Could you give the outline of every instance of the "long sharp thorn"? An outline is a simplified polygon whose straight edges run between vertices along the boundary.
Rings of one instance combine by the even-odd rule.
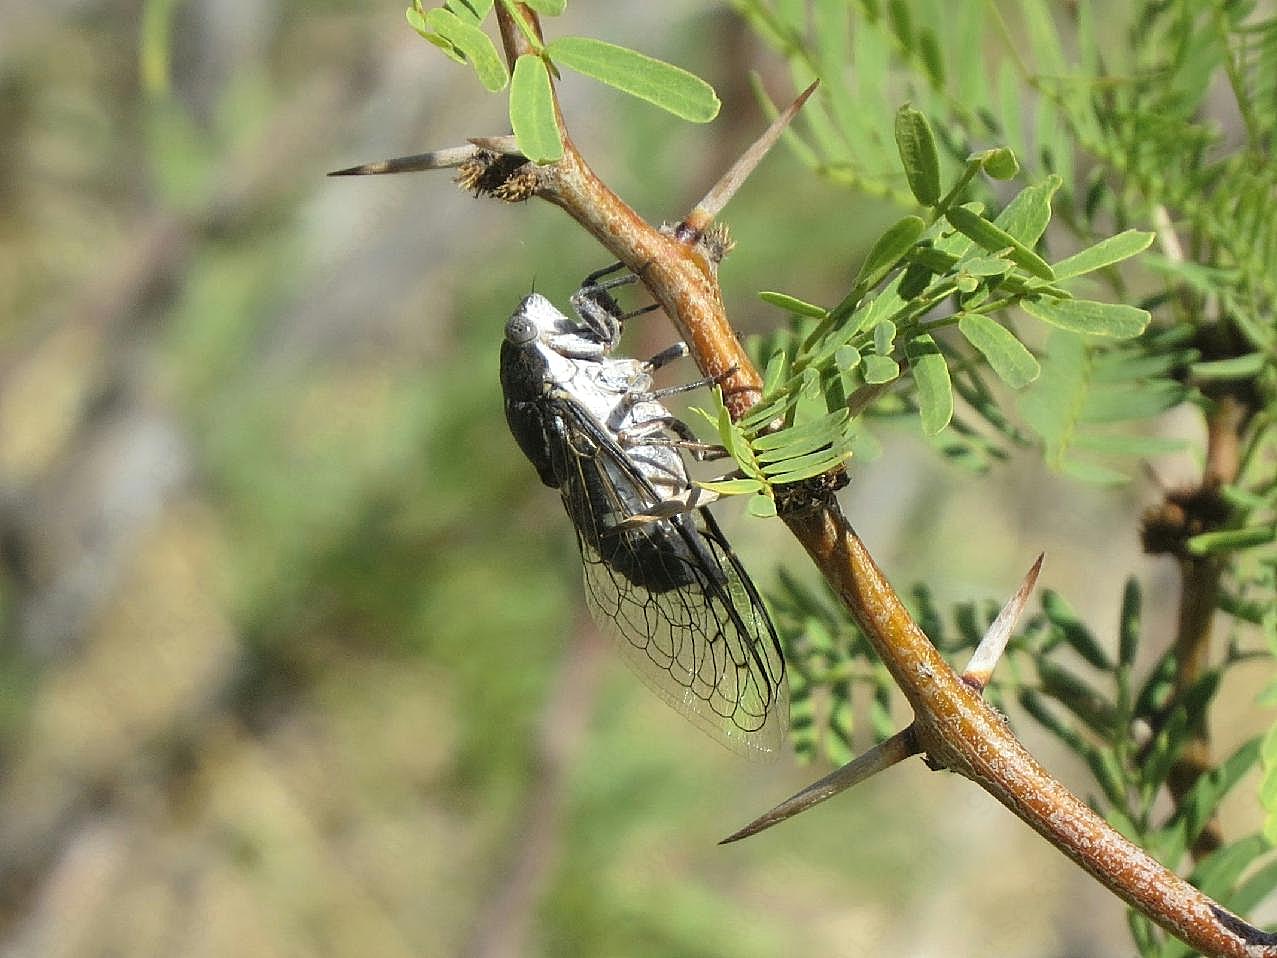
[[[455,167],[474,157],[480,148],[472,143],[464,146],[452,147],[420,154],[399,157],[352,167],[328,173],[328,176],[376,175],[419,171]]]
[[[810,785],[731,835],[720,841],[719,845],[731,843],[758,833],[798,814],[824,801],[881,771],[919,752],[912,725],[894,735],[818,781]]]
[[[1045,557],[1041,552],[1024,578],[1018,590],[1004,606],[995,620],[990,626],[968,663],[961,678],[970,686],[982,691],[988,683],[995,667],[1006,647],[1039,576]]]
[[[819,84],[818,79],[802,92],[788,108],[778,115],[767,129],[741,156],[685,218],[682,225],[698,235],[706,229],[779,138],[788,125]]]
[[[469,138],[469,143],[481,149],[504,155],[519,156],[521,152],[513,135],[503,135],[499,136]]]

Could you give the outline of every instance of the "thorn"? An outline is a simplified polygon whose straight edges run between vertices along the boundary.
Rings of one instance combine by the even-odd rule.
[[[676,235],[689,235],[688,243],[694,241],[710,224],[776,142],[794,117],[819,84],[819,79],[804,90],[786,110],[782,112],[710,190],[685,219],[678,229]]]
[[[328,173],[328,176],[374,175],[418,171],[453,167],[458,166],[475,156],[481,148],[472,143],[462,146],[452,147],[424,153],[394,158],[352,167]]]
[[[720,841],[720,845],[731,843],[761,832],[818,804],[915,754],[920,751],[912,725],[887,739],[840,768],[802,790],[731,835]]]
[[[468,142],[475,147],[503,155],[516,156],[523,156],[513,135],[503,135],[501,136],[468,138]]]
[[[982,691],[987,685],[999,659],[1003,653],[1039,576],[1046,554],[1041,552],[1021,583],[1019,589],[1003,607],[983,637],[964,670],[962,680],[978,691]]]
[[[1156,486],[1161,493],[1165,496],[1171,491],[1171,487],[1161,476],[1149,461],[1143,460],[1141,464],[1146,477]]]

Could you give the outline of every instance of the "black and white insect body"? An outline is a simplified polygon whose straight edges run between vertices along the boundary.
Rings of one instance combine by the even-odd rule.
[[[657,693],[724,744],[745,754],[775,751],[783,741],[787,718],[784,665],[774,627],[756,590],[707,509],[686,504],[696,498],[679,445],[694,445],[689,429],[672,416],[652,387],[651,371],[687,352],[681,344],[646,362],[613,355],[624,317],[604,285],[595,283],[595,275],[571,298],[577,321],[566,316],[538,293],[525,298],[508,321],[501,351],[501,378],[509,429],[545,484],[558,489],[576,532],[584,568],[587,603],[597,624],[617,638],[628,662]]]

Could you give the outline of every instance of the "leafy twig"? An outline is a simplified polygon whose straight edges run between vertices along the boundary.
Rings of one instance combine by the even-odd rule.
[[[1050,775],[1016,739],[999,713],[983,701],[979,691],[954,671],[918,627],[847,520],[831,492],[781,516],[860,625],[916,713],[909,736],[933,767],[950,769],[970,778],[1129,904],[1192,946],[1212,955],[1277,956],[1277,937],[1246,924],[1128,841]],[[707,222],[663,231],[647,224],[594,174],[564,131],[563,157],[537,169],[532,193],[562,208],[620,261],[637,273],[677,326],[704,374],[723,379],[724,404],[737,419],[759,399],[762,381],[727,320],[713,262],[699,242]],[[528,50],[526,39],[503,4],[496,10],[509,63]],[[519,11],[540,31],[536,16],[522,6]],[[554,110],[563,127],[556,98]]]

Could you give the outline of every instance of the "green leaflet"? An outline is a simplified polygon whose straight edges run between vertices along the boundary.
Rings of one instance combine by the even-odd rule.
[[[812,451],[820,446],[836,442],[841,436],[849,418],[849,412],[845,407],[813,421],[761,436],[752,442],[760,461],[772,460],[801,454]],[[784,455],[778,456],[773,453],[779,449]]]
[[[906,216],[888,229],[875,243],[861,267],[853,283],[853,297],[858,299],[884,279],[890,270],[895,267],[924,232],[926,225],[922,219],[916,216]],[[858,290],[859,296],[854,295]]]
[[[986,359],[993,370],[1008,386],[1018,389],[1037,379],[1041,371],[1039,363],[1029,351],[1012,333],[999,323],[981,314],[966,314],[959,321],[959,331]]]
[[[1260,738],[1252,738],[1242,745],[1218,766],[1199,778],[1181,802],[1170,823],[1170,827],[1184,830],[1183,843],[1185,847],[1190,846],[1210,821],[1221,801],[1260,759]]]
[[[920,112],[907,105],[898,111],[895,122],[895,138],[900,158],[911,190],[918,201],[925,206],[933,206],[938,203],[941,195],[938,153],[932,131],[926,117]]]
[[[409,24],[418,34],[441,50],[451,59],[459,63],[466,63],[465,58],[458,48],[451,42],[430,30],[426,23],[424,14],[417,6],[407,8],[406,17]]]
[[[827,311],[823,308],[784,293],[769,291],[762,291],[758,295],[760,299],[769,304],[791,313],[821,319],[827,315]]]
[[[909,339],[904,346],[909,361],[915,383],[923,433],[928,436],[937,435],[947,426],[952,418],[954,409],[951,380],[945,358],[930,335],[921,335]]]
[[[1053,265],[1056,279],[1061,280],[1071,278],[1109,266],[1142,252],[1150,245],[1156,234],[1134,230],[1129,230],[1101,241]]]
[[[1126,339],[1139,335],[1147,326],[1151,318],[1148,311],[1123,304],[1111,304],[1086,300],[1043,298],[1022,301],[1020,305],[1025,312],[1047,323],[1072,332]]]
[[[985,173],[992,178],[1000,180],[1008,180],[1012,178],[1019,172],[1020,166],[1013,150],[1008,147],[1002,147],[986,151],[981,157],[982,167]]]
[[[956,229],[990,252],[999,253],[1006,250],[1006,257],[1039,278],[1049,281],[1054,280],[1054,274],[1049,264],[1013,235],[983,217],[964,207],[954,207],[945,212],[945,216]]]
[[[1108,654],[1099,643],[1095,636],[1085,625],[1072,607],[1059,593],[1052,590],[1045,590],[1042,599],[1043,610],[1051,624],[1058,630],[1064,641],[1082,656],[1093,667],[1102,671],[1112,671],[1113,664]]]
[[[590,77],[657,106],[681,118],[698,123],[708,122],[716,116],[721,105],[712,87],[694,74],[631,49],[588,37],[567,36],[556,39],[547,45],[547,52],[554,63]]]
[[[765,487],[763,482],[754,478],[738,478],[734,479],[705,481],[694,481],[696,486],[713,491],[725,496],[731,495],[754,494],[762,491]]]
[[[1048,339],[1041,363],[1041,377],[1022,393],[1018,407],[1025,421],[1044,441],[1048,466],[1086,482],[1108,483],[1124,481],[1124,473],[1077,457],[1082,453],[1131,456],[1149,455],[1167,451],[1167,443],[1155,437],[1124,434],[1096,428],[1104,424],[1138,420],[1151,417],[1183,401],[1188,393],[1187,386],[1162,374],[1161,363],[1150,367],[1145,350],[1152,347],[1143,340],[1119,347],[1100,348],[1103,339],[1093,346],[1077,334],[1058,331]]]
[[[769,481],[776,484],[790,483],[817,476],[829,471],[839,465],[852,454],[846,444],[841,442],[832,448],[827,448],[802,456],[768,465],[763,469]]]
[[[530,9],[540,14],[555,16],[562,14],[566,6],[566,0],[522,0]]]
[[[881,384],[889,382],[897,378],[899,374],[899,367],[897,362],[889,357],[874,354],[863,357],[862,361],[865,381],[869,384]]]
[[[492,93],[504,87],[508,78],[505,66],[491,40],[485,32],[473,23],[463,19],[448,9],[437,8],[429,11],[424,18],[424,28],[445,40],[464,55],[466,61],[470,63],[484,87]],[[414,11],[409,9],[410,23]],[[422,33],[428,39],[432,39],[428,34]]]
[[[768,358],[763,375],[763,386],[762,395],[771,396],[780,386],[786,374],[787,358],[784,351],[776,351]]]
[[[545,164],[557,161],[562,156],[563,148],[554,112],[552,91],[548,71],[543,60],[534,54],[524,54],[517,59],[511,82],[509,111],[512,128],[519,148],[528,159],[538,164]]]
[[[1230,552],[1250,548],[1267,545],[1277,540],[1277,525],[1268,523],[1238,529],[1204,533],[1191,537],[1187,543],[1188,550],[1196,555],[1206,555]]]
[[[1189,880],[1204,894],[1221,900],[1235,884],[1251,863],[1269,849],[1266,842],[1261,835],[1251,835],[1223,847],[1201,861],[1190,873]]]
[[[1025,188],[1006,206],[994,221],[997,226],[1026,247],[1032,247],[1042,236],[1051,218],[1051,200],[1062,184],[1061,178],[1053,174],[1043,181]]]
[[[892,351],[897,332],[896,324],[890,320],[883,320],[873,327],[874,351],[883,356],[889,355]]]

